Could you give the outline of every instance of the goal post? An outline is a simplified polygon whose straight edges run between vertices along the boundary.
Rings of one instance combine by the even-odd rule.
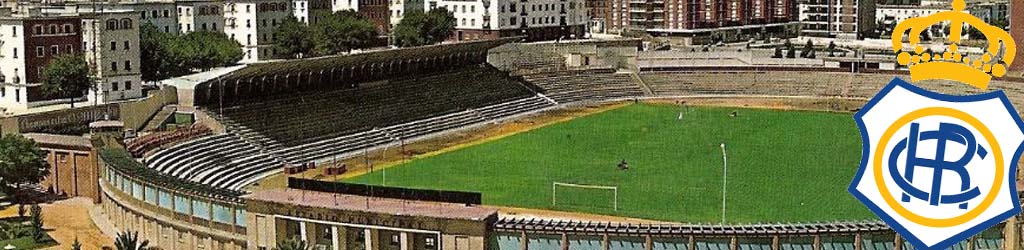
[[[559,187],[566,188],[575,189],[579,189],[595,191],[599,191],[610,192],[612,195],[612,208],[614,211],[618,211],[618,187],[616,186],[591,185],[587,184],[567,183],[560,182],[552,182],[552,205],[553,207],[558,205],[558,196],[557,196]]]

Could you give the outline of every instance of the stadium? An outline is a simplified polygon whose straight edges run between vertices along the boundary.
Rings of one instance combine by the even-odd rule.
[[[684,53],[672,51],[640,52],[640,40],[520,43],[507,39],[359,53],[353,55],[259,63],[192,76],[190,81],[165,83],[178,95],[178,110],[188,110],[195,122],[171,132],[152,133],[127,140],[100,140],[100,211],[118,230],[135,231],[163,249],[270,249],[283,239],[300,239],[319,249],[516,249],[690,250],[805,249],[908,249],[912,248],[845,191],[859,162],[860,137],[851,115],[891,79],[907,74],[868,60],[834,59],[816,63],[790,59],[751,59],[749,53]],[[1020,244],[1020,225],[1013,219],[958,245],[954,249],[1009,249]],[[992,88],[1004,90],[1015,104],[1024,104],[1024,79],[1006,78],[992,82]],[[947,93],[972,93],[971,88],[955,82],[922,82],[922,87]],[[96,131],[97,136],[116,137],[121,135]]]

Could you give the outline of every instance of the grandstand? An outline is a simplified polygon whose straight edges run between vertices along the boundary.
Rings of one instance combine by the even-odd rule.
[[[731,67],[657,67],[657,71],[607,62],[570,66],[558,45],[506,45],[502,48],[515,57],[499,64],[489,50],[509,41],[491,41],[372,52],[354,55],[256,64],[198,84],[188,98],[198,107],[197,117],[213,118],[214,127],[150,135],[130,141],[127,153],[102,151],[109,172],[100,182],[109,200],[117,200],[105,210],[151,211],[162,216],[142,219],[200,228],[190,235],[228,235],[227,240],[210,237],[210,241],[231,242],[233,247],[207,247],[201,249],[252,249],[260,227],[276,227],[276,223],[260,223],[245,202],[248,186],[281,171],[284,166],[344,158],[378,148],[408,142],[567,105],[598,103],[627,99],[670,99],[696,97],[774,97],[867,99],[899,73],[887,72],[846,73],[839,69],[820,70],[808,67],[755,70]],[[886,249],[911,247],[880,222],[832,222],[743,225],[698,225],[537,219],[526,216],[501,214],[499,220],[486,222],[487,249],[730,249]],[[998,227],[959,245],[953,249],[999,249],[1004,243]],[[316,217],[333,213],[303,211],[304,207],[286,207],[298,212],[270,214],[272,218],[331,220],[341,223],[352,223],[347,216]],[[167,232],[151,232],[130,216],[110,215],[119,227],[140,229],[147,238],[158,239]],[[1024,89],[1017,82],[994,81],[991,87],[1005,90],[1015,104],[1024,104]],[[972,93],[970,88],[947,82],[929,82],[924,87],[949,93]],[[305,190],[302,201],[337,205],[338,199],[305,200]],[[382,234],[363,239],[393,239]],[[173,232],[169,243],[182,242]],[[391,223],[368,219],[357,223]],[[145,166],[127,159],[140,157]],[[586,56],[600,55],[599,50],[586,52]],[[166,192],[175,198],[164,198]]]

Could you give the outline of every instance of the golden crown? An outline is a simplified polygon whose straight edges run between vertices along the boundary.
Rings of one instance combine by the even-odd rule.
[[[1001,28],[993,26],[974,16],[963,12],[966,6],[965,0],[954,0],[952,4],[952,10],[939,12],[929,16],[910,18],[899,23],[894,29],[892,35],[893,50],[898,53],[897,58],[898,63],[909,67],[912,81],[942,79],[958,81],[986,90],[992,77],[1002,77],[1007,73],[1007,69],[1014,59],[1016,47],[1013,39],[1006,31]],[[941,54],[932,54],[924,51],[923,47],[919,45],[921,32],[925,31],[933,25],[946,21],[950,22],[949,47],[948,51]],[[979,58],[971,59],[957,51],[960,42],[962,30],[960,29],[965,23],[973,27],[982,33],[989,42],[987,51]],[[913,51],[904,51],[902,41],[904,33],[909,30],[909,44],[914,47]],[[1000,44],[1004,44],[1005,50],[1000,60],[994,53],[1000,52]]]

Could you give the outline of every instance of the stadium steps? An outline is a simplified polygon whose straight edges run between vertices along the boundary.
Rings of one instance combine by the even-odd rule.
[[[252,181],[250,178],[259,174],[281,168],[285,164],[274,156],[263,152],[260,146],[249,142],[234,134],[219,134],[205,137],[177,145],[154,154],[147,159],[147,166],[168,175],[220,188],[228,188],[237,191],[241,188],[231,188],[240,182]]]
[[[149,119],[143,127],[142,132],[147,132],[156,131],[160,130],[163,125],[173,116],[177,109],[176,105],[166,105]]]
[[[281,149],[272,153],[281,157],[285,162],[296,163],[308,162],[326,159],[335,156],[339,158],[356,154],[361,150],[393,143],[398,143],[403,140],[410,140],[440,132],[448,131],[542,109],[555,105],[538,96],[532,96],[502,103],[453,113],[396,125],[389,126],[315,142],[298,146]]]

